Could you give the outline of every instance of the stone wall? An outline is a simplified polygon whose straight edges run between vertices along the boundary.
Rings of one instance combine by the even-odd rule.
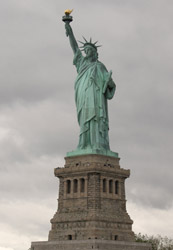
[[[94,240],[87,240],[79,241],[74,240],[70,241],[62,241],[58,242],[54,241],[44,242],[33,242],[32,245],[32,250],[93,250],[91,249],[98,250],[146,250],[151,250],[151,248],[150,244],[144,243],[129,242],[121,241],[114,241]]]
[[[49,241],[58,240],[65,240],[72,239],[78,240],[97,239],[134,241],[134,234],[132,231],[132,221],[126,211],[125,188],[125,179],[129,177],[130,171],[120,168],[118,158],[99,155],[84,155],[86,156],[68,157],[66,159],[65,167],[55,169],[55,175],[60,179],[59,198],[59,204],[58,209],[51,221],[52,227],[49,236]]]

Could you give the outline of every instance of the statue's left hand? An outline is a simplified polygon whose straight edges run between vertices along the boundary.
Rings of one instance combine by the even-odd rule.
[[[112,70],[109,70],[111,71],[107,74],[109,74],[108,77],[108,82],[107,86],[111,88],[114,87],[114,84],[112,80]]]

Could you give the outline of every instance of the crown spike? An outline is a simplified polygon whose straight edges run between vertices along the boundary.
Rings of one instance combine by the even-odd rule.
[[[78,42],[79,42],[84,45],[85,43],[81,41],[78,40]]]
[[[77,42],[79,42],[83,45],[78,48],[82,48],[81,49],[83,52],[85,47],[86,46],[88,45],[91,46],[97,50],[97,48],[103,46],[101,45],[96,46],[98,45],[96,45],[98,41],[97,41],[93,43],[92,44],[92,40],[91,36],[88,42],[84,36],[82,36],[85,42],[79,41]]]
[[[83,35],[83,39],[84,39],[87,44],[88,42],[84,36]]]

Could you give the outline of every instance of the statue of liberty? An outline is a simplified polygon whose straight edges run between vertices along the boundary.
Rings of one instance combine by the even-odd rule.
[[[69,152],[67,155],[88,154],[88,153],[95,154],[97,153],[107,155],[117,156],[118,155],[110,150],[108,132],[109,128],[107,100],[113,98],[115,92],[116,86],[112,78],[112,71],[108,72],[106,68],[103,63],[98,60],[98,55],[97,48],[101,46],[96,45],[97,42],[93,43],[91,38],[88,42],[84,37],[84,42],[79,42],[83,44],[79,49],[79,47],[72,30],[69,19],[70,15],[65,12],[66,16],[62,17],[64,18],[67,17],[68,21],[64,19],[65,23],[66,34],[69,38],[70,44],[74,54],[73,64],[76,66],[77,73],[77,77],[75,83],[75,100],[77,112],[77,117],[80,128],[79,142],[76,151]],[[84,50],[85,56],[82,53]]]

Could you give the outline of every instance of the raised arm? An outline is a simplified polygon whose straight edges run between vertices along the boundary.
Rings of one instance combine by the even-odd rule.
[[[72,49],[74,53],[75,54],[78,48],[78,45],[73,33],[72,29],[69,23],[65,23],[66,34],[69,38],[70,44]]]

